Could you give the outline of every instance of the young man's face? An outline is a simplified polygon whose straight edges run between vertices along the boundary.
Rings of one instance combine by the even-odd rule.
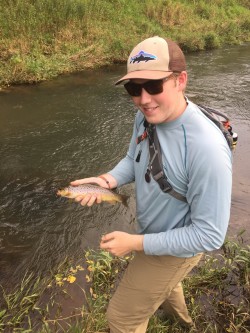
[[[132,97],[134,103],[142,112],[149,123],[156,124],[172,121],[181,115],[184,111],[186,107],[186,102],[183,93],[185,89],[187,81],[187,76],[186,72],[183,72],[177,76],[171,75],[167,80],[163,81],[163,91],[158,94],[151,94],[145,90],[147,89],[142,88],[140,96]],[[143,84],[149,80],[133,79],[132,82],[139,84]]]

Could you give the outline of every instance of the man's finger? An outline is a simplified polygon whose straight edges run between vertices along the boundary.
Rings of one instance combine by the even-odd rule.
[[[87,203],[87,207],[88,205],[89,207],[93,205],[96,201],[96,195],[92,195]]]
[[[75,186],[82,185],[80,184],[85,184],[91,182],[87,179],[91,179],[89,178],[83,178],[85,179],[80,179],[73,181],[70,182],[70,185]]]
[[[80,195],[76,197],[75,200],[77,202],[79,202],[83,200],[84,198],[85,197]]]
[[[88,201],[89,202],[91,195],[89,195],[91,194],[87,195],[82,199],[84,200],[81,200],[80,204],[83,206],[87,205]]]
[[[96,201],[97,204],[99,204],[103,201],[102,200],[101,194],[97,194]]]
[[[114,232],[107,234],[102,236],[101,241],[103,242],[107,242],[113,239],[114,239],[115,235],[114,236]]]
[[[111,243],[110,245],[111,241],[110,239],[110,241],[102,242],[100,244],[100,248],[103,249],[110,250],[111,248]]]

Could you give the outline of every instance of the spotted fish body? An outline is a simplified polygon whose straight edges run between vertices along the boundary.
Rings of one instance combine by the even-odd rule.
[[[127,206],[127,202],[128,198],[127,196],[118,194],[108,189],[101,187],[97,185],[89,184],[81,184],[83,185],[75,186],[69,186],[61,190],[58,190],[57,195],[68,198],[75,198],[78,196],[84,197],[89,194],[96,195],[98,194],[101,195],[101,199],[112,204],[115,204],[119,202],[122,203],[126,206]]]

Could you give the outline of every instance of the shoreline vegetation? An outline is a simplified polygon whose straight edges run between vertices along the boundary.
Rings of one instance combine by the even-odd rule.
[[[185,52],[213,49],[229,45],[241,44],[250,41],[250,5],[249,0],[146,0],[139,1],[129,0],[21,0],[1,0],[0,5],[0,88],[15,84],[34,83],[51,79],[61,74],[77,72],[87,69],[92,69],[113,64],[126,62],[127,56],[135,44],[144,38],[154,35],[171,38],[179,43]]]
[[[62,332],[77,333],[108,333],[108,328],[105,313],[108,302],[118,283],[122,273],[132,257],[119,258],[113,257],[108,253],[103,251],[88,250],[84,253],[82,262],[75,266],[65,261],[52,276],[43,280],[37,279],[34,283],[32,275],[26,275],[18,288],[9,294],[3,290],[2,303],[0,310],[0,332],[27,332],[48,333]],[[250,331],[250,245],[244,245],[241,237],[241,241],[226,241],[221,250],[211,255],[206,253],[202,261],[183,282],[188,308],[199,333],[246,333]],[[79,292],[85,305],[78,308],[72,308],[71,313],[63,316],[61,307],[58,303],[58,295],[70,298],[68,291],[70,284],[77,284],[84,278],[88,282],[85,290],[79,286]],[[164,318],[159,310],[150,320],[147,333],[178,333],[187,332],[175,321]]]

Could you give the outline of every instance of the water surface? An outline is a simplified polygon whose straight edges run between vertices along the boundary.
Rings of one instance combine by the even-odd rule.
[[[111,230],[133,230],[134,226],[135,203],[133,195],[133,185],[124,186],[120,191],[131,196],[128,209],[121,205],[112,206],[105,204],[90,208],[82,207],[77,204],[56,196],[57,189],[66,185],[72,180],[102,173],[113,167],[125,155],[130,138],[135,110],[123,87],[114,87],[114,81],[125,72],[125,66],[116,66],[106,69],[85,72],[73,75],[59,77],[58,79],[32,86],[16,86],[0,94],[0,192],[0,282],[6,286],[14,283],[21,278],[26,270],[32,270],[38,274],[48,272],[66,257],[78,259],[87,247],[96,248],[101,234]],[[227,113],[239,135],[239,142],[234,157],[234,175],[232,209],[229,236],[233,237],[242,229],[248,229],[250,213],[250,182],[249,178],[250,144],[250,116],[249,105],[250,71],[250,44],[218,50],[187,55],[189,78],[187,96],[195,102],[211,106]]]

